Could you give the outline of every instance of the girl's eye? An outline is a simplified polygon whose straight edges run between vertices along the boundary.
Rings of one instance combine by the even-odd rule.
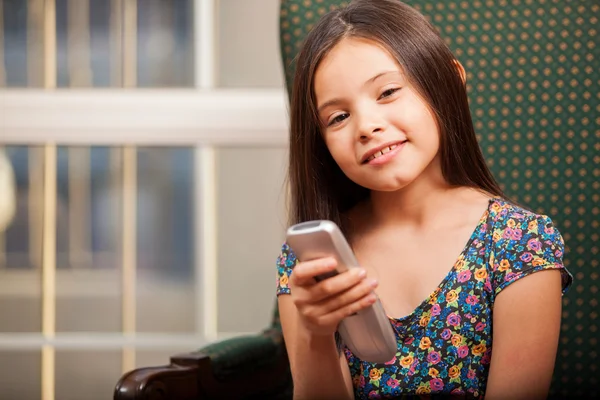
[[[348,114],[344,114],[346,113],[342,114],[339,114],[328,123],[328,126],[332,126],[340,123],[348,117]]]
[[[392,95],[399,90],[401,89],[399,88],[391,88],[385,91],[380,95],[379,99],[382,99],[388,97]]]

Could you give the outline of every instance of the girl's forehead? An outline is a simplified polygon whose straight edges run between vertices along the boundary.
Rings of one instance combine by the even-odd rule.
[[[362,85],[367,83],[375,77],[384,72],[396,71],[402,76],[402,69],[396,60],[384,46],[373,40],[352,37],[343,39],[332,48],[325,56],[316,69],[314,78],[315,90],[333,88],[339,85],[346,85],[353,84]]]
[[[326,54],[319,67],[320,69],[328,64],[336,64],[335,67],[345,67],[352,70],[355,66],[347,63],[350,61],[368,62],[370,64],[384,63],[391,64],[397,64],[396,60],[390,52],[380,43],[374,40],[355,37],[348,37],[341,40]]]

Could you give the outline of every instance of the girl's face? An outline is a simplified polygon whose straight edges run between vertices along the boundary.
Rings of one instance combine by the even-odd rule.
[[[438,129],[434,116],[427,105],[410,85],[397,62],[388,52],[374,42],[350,37],[338,43],[322,61],[317,69],[314,82],[317,107],[325,142],[333,158],[349,179],[362,186],[375,191],[395,191],[401,189],[417,179],[442,179],[438,153],[440,143]]]

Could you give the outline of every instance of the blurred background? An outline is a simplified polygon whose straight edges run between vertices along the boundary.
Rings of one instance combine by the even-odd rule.
[[[0,399],[109,399],[120,374],[135,367],[165,364],[171,354],[190,351],[212,341],[262,329],[269,324],[275,296],[275,259],[284,236],[285,214],[286,103],[278,40],[279,0],[0,0],[0,157],[11,167],[0,167],[0,207],[16,199],[14,210],[4,230],[0,221]]]
[[[287,105],[281,54],[290,65],[303,37],[318,17],[343,0],[285,0],[263,0],[0,0],[0,400],[110,399],[119,376],[133,368],[167,364],[170,356],[228,338],[259,331],[269,326],[275,298],[275,261],[284,235],[286,190],[284,184],[287,132]],[[443,30],[447,42],[465,66],[475,126],[488,164],[508,194],[537,212],[551,215],[567,242],[566,264],[577,280],[564,300],[562,332],[556,367],[553,398],[598,393],[598,265],[600,132],[597,28],[600,9],[597,1],[527,0],[445,1],[409,0]]]

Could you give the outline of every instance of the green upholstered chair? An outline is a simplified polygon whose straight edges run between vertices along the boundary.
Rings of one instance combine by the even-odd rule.
[[[600,6],[596,0],[569,1],[559,0],[504,0],[442,1],[408,0],[407,2],[425,14],[440,31],[467,71],[467,82],[474,122],[481,146],[491,169],[509,196],[537,212],[550,215],[566,241],[566,265],[575,277],[574,285],[564,299],[562,332],[550,398],[596,398],[600,396],[600,368],[598,290],[600,286],[600,57],[597,40]],[[165,399],[232,398],[231,387],[235,388],[239,398],[290,398],[291,382],[279,325],[276,321],[268,330],[255,336],[216,344],[189,355],[172,358],[171,366],[139,369],[124,376],[115,392],[118,399]],[[349,1],[335,0],[282,0],[280,18],[282,57],[289,91],[294,69],[294,59],[304,37],[322,14]],[[124,393],[141,393],[146,389],[149,394],[135,397]]]
[[[292,395],[292,384],[288,361],[283,340],[277,307],[275,307],[271,324],[267,329],[255,335],[233,338],[212,344],[194,352],[172,356],[170,365],[140,368],[130,371],[121,377],[114,391],[114,400],[185,400],[208,399],[290,399]]]
[[[466,67],[469,96],[476,132],[488,164],[508,195],[520,203],[538,212],[550,215],[564,237],[566,244],[566,265],[575,277],[574,285],[564,299],[562,332],[550,397],[600,397],[600,327],[598,297],[600,281],[600,55],[598,40],[600,5],[597,1],[523,0],[498,0],[450,1],[407,0],[406,2],[422,12],[439,30],[459,60]],[[293,61],[302,39],[320,15],[344,1],[308,0],[283,0],[281,15],[282,36],[281,49],[289,86],[293,75]]]

